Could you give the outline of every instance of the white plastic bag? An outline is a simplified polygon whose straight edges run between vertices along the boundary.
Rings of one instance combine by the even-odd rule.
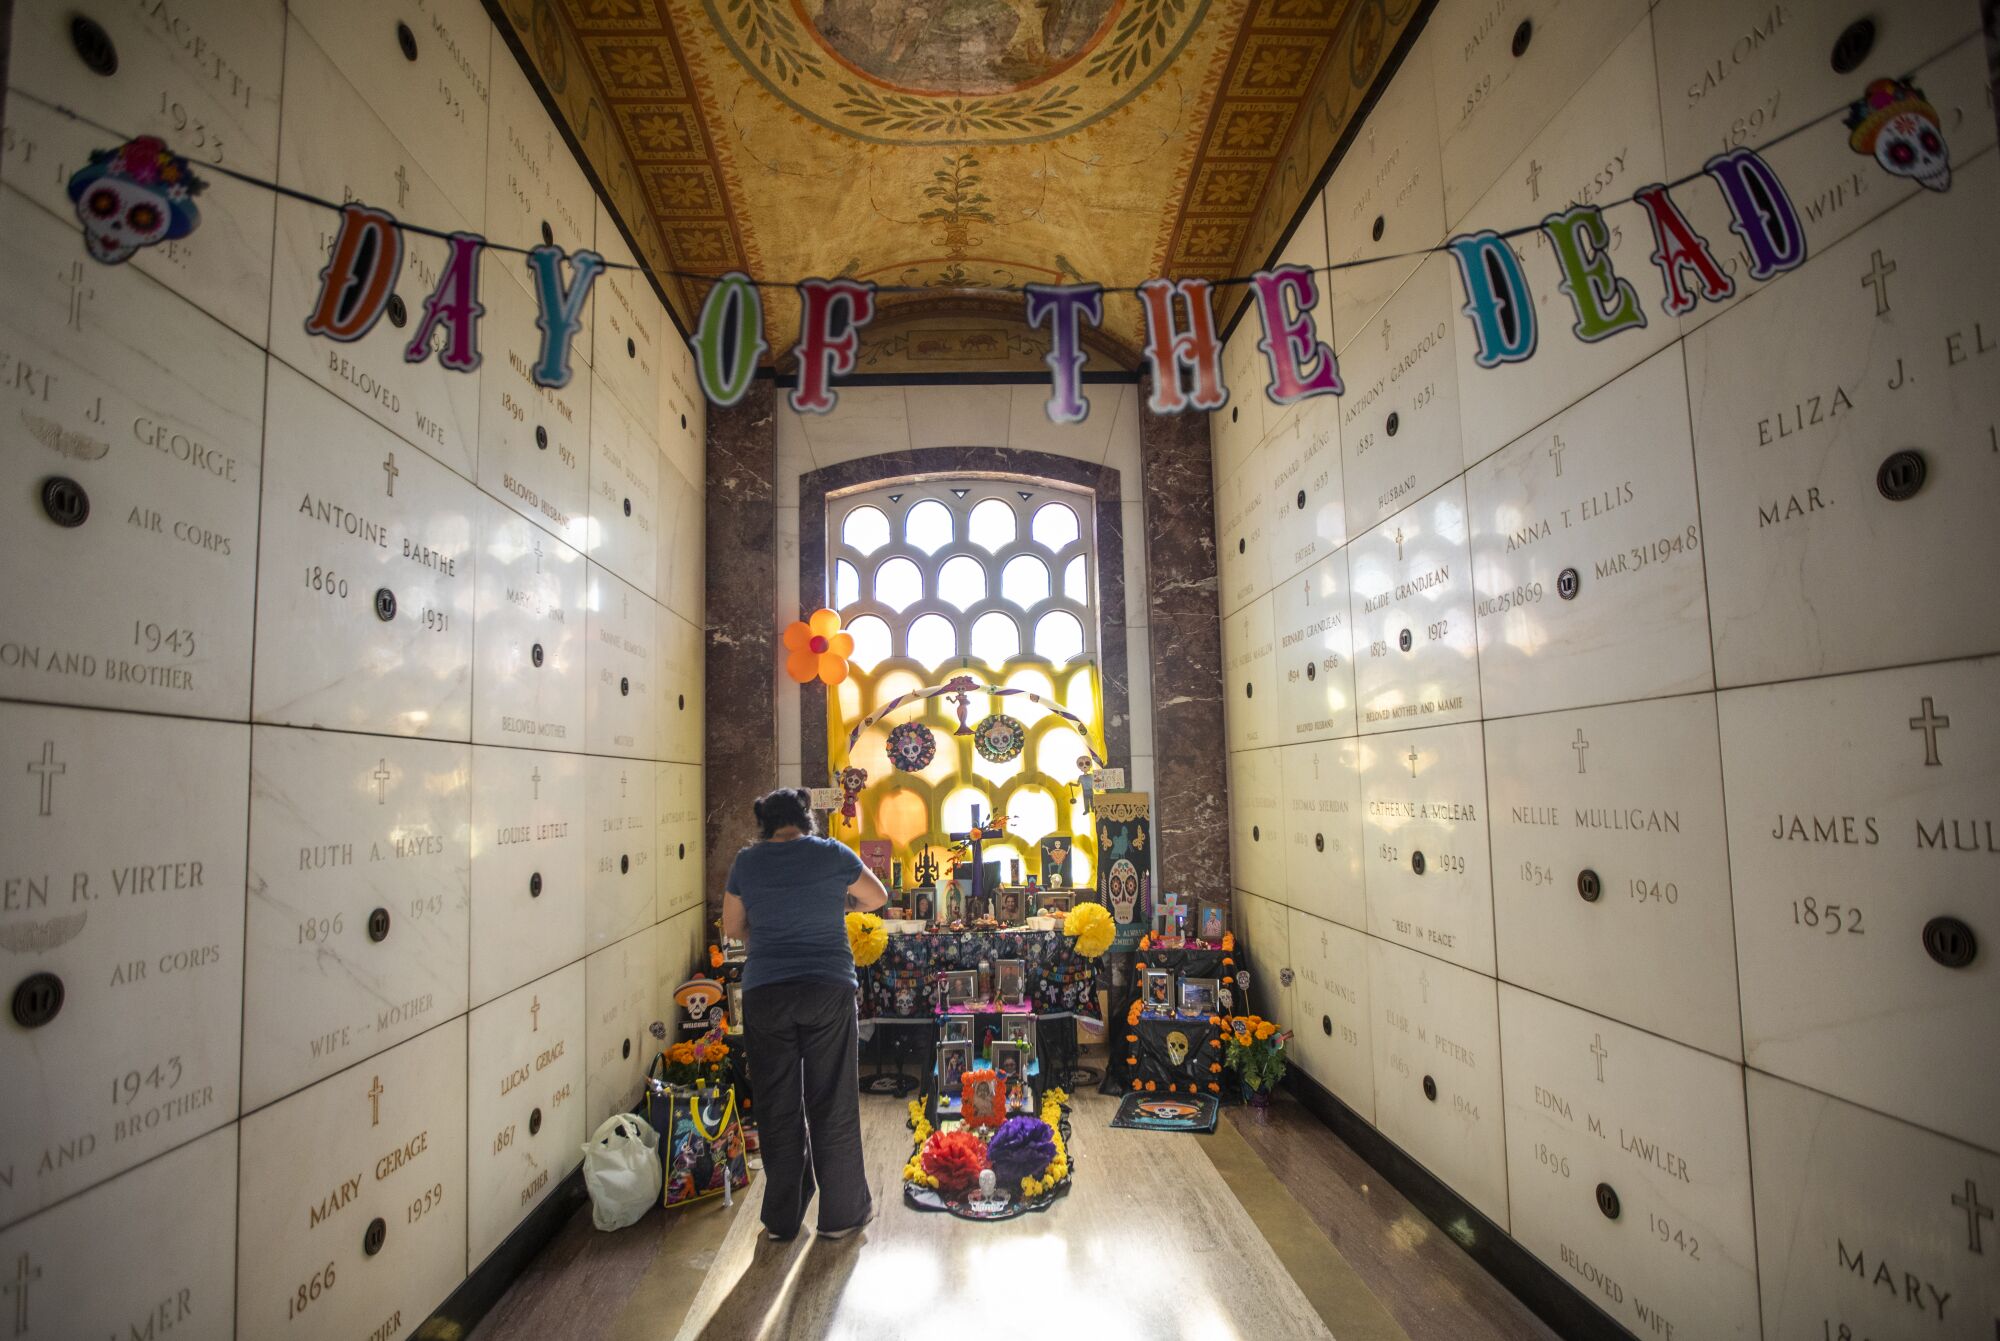
[[[659,1135],[643,1117],[627,1112],[606,1119],[583,1147],[585,1182],[593,1205],[593,1223],[598,1230],[618,1230],[638,1221],[662,1197],[663,1167],[658,1151]]]

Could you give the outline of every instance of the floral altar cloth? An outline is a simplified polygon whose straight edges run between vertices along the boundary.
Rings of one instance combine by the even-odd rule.
[[[1029,1002],[1035,1015],[1097,1014],[1093,963],[1077,953],[1073,942],[1059,931],[989,930],[891,935],[882,957],[862,973],[860,1016],[863,1021],[933,1019],[937,975],[947,971],[976,969],[981,961],[1024,960]]]

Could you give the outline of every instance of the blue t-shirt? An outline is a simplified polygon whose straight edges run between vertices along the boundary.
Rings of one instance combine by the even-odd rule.
[[[801,979],[836,981],[852,987],[858,985],[844,923],[846,891],[865,869],[854,851],[836,841],[815,836],[785,841],[761,841],[742,848],[734,859],[725,888],[743,901],[749,927],[748,957],[743,979],[745,990]]]

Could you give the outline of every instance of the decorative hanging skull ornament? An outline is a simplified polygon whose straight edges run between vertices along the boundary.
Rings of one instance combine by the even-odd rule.
[[[1176,1067],[1183,1065],[1189,1052],[1189,1041],[1185,1033],[1177,1030],[1168,1033],[1166,1040],[1167,1053],[1170,1063]]]
[[[1894,175],[1912,179],[1927,189],[1942,192],[1949,189],[1951,174],[1949,151],[1936,109],[1914,85],[1892,78],[1872,80],[1862,97],[1851,105],[1845,122],[1850,130],[1850,146],[1857,154],[1872,155],[1884,169]]]
[[[207,186],[189,167],[188,161],[170,151],[158,137],[138,137],[115,149],[94,151],[86,164],[70,177],[66,188],[85,233],[87,249],[94,259],[106,264],[123,263],[142,248],[189,235],[198,226],[201,216],[192,198]]]
[[[1130,859],[1118,858],[1107,872],[1107,883],[1115,921],[1122,926],[1133,922],[1139,893],[1139,873]]]

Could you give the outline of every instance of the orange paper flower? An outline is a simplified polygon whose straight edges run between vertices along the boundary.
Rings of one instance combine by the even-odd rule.
[[[817,678],[829,685],[837,685],[848,677],[848,659],[855,649],[852,635],[841,631],[841,617],[831,609],[821,608],[813,613],[808,620],[795,622],[785,630],[782,641],[787,651],[786,671],[793,680],[802,684]]]

